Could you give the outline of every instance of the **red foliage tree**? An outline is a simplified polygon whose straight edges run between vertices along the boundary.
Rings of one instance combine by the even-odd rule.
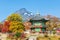
[[[3,24],[3,26],[1,32],[3,32],[4,33],[9,31],[9,29],[10,23],[9,25],[10,21],[5,21]]]
[[[0,32],[2,30],[3,24],[0,24]]]

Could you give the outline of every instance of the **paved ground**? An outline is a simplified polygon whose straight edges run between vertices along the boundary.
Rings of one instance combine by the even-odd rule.
[[[38,39],[36,40],[60,40],[60,36],[52,36],[48,37],[38,37]]]
[[[35,33],[37,34],[30,34],[30,36],[26,39],[30,40],[60,40],[60,35],[57,35],[49,34],[48,38],[47,36],[44,36],[44,34],[41,34]],[[7,34],[0,34],[0,39],[5,40],[7,36]],[[25,39],[21,39],[24,40],[25,40]],[[38,37],[38,38],[37,39],[37,37]]]
[[[29,40],[35,40],[36,39],[36,40],[60,40],[60,35],[54,35],[52,34],[47,37],[44,37],[44,34],[36,34],[36,35],[35,34],[31,34],[32,36],[29,37],[30,39]],[[39,37],[38,36],[39,36]],[[38,37],[38,38],[37,38]]]

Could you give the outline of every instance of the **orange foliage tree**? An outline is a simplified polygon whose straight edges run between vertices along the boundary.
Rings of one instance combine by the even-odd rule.
[[[4,33],[9,31],[9,28],[10,24],[8,23],[10,23],[7,19],[5,22],[4,20],[3,26],[1,31],[4,32]]]
[[[31,26],[31,23],[29,22],[25,22],[23,23],[25,27],[25,30],[29,30]]]

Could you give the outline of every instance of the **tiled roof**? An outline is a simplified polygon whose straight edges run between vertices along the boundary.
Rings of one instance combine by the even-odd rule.
[[[36,14],[35,16],[30,19],[33,20],[43,20],[41,19],[48,20],[39,14]]]

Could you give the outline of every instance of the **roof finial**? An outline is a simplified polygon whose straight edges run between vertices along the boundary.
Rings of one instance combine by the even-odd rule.
[[[40,15],[40,12],[38,10],[36,14],[39,15]]]

